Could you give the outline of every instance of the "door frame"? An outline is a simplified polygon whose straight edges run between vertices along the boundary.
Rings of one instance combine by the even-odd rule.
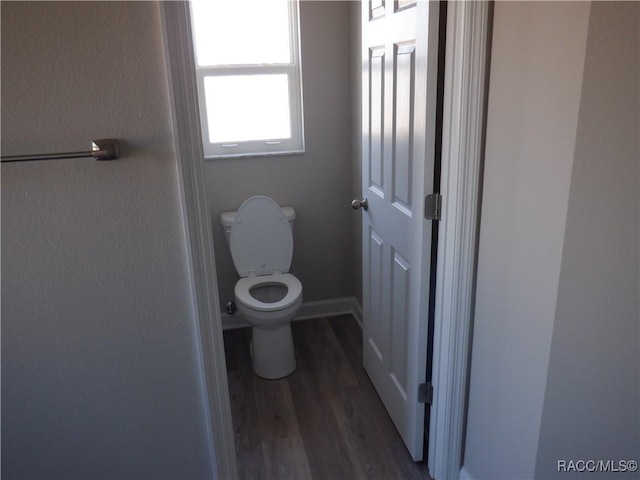
[[[210,212],[206,192],[204,165],[204,153],[200,135],[200,123],[193,42],[191,33],[189,3],[185,1],[159,1],[161,17],[174,143],[176,154],[187,257],[189,268],[193,315],[196,343],[208,437],[210,457],[214,478],[237,479],[238,473],[222,329],[222,323],[217,281]]]
[[[445,62],[441,179],[442,219],[439,224],[434,325],[433,373],[432,382],[434,391],[430,417],[428,466],[431,476],[436,479],[460,478],[467,407],[467,393],[473,311],[475,296],[475,281],[484,142],[490,47],[492,5],[489,1],[473,2],[454,2],[448,2]]]
[[[490,8],[489,2],[448,2],[443,116],[442,169],[441,183],[442,217],[439,228],[438,262],[433,361],[433,378],[434,394],[430,415],[428,468],[432,478],[459,478],[460,474],[466,407],[467,378],[475,271],[484,127]],[[200,138],[200,125],[188,2],[160,2],[160,7],[173,131],[191,287],[192,304],[205,410],[213,471],[216,478],[238,478],[238,472],[230,405],[212,236],[204,173],[204,156]]]

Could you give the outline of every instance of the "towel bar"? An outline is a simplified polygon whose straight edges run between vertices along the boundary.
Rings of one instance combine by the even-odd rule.
[[[96,160],[113,160],[119,158],[119,144],[117,139],[100,139],[93,140],[91,145],[92,149],[90,151],[74,152],[68,152],[41,154],[22,155],[4,156],[0,157],[1,162],[15,162],[34,161],[49,160],[92,157]]]

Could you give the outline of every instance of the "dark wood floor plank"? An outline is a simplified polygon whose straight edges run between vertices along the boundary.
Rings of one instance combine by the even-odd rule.
[[[347,432],[352,443],[358,446],[357,453],[367,472],[367,478],[376,479],[399,478],[426,478],[420,471],[419,464],[415,464],[404,447],[401,439],[368,377],[362,364],[362,340],[360,327],[351,316],[330,318],[328,322],[349,359],[354,373],[360,380],[358,389],[349,389],[340,391],[334,405],[337,416],[341,423],[341,427]],[[401,468],[404,464],[408,468]],[[384,451],[384,455],[379,454]]]
[[[318,365],[317,372],[318,381],[329,401],[345,444],[345,452],[354,465],[358,465],[363,478],[372,479],[401,478],[388,451],[388,442],[384,432],[378,428],[378,422],[371,420],[371,408],[366,404],[372,400],[379,403],[378,399],[368,391],[363,392],[362,384],[366,385],[370,382],[362,374],[357,381],[354,370],[362,369],[361,362],[353,364],[352,369],[346,353],[337,339],[331,324],[324,319],[307,321],[298,333],[304,339],[304,343],[299,338],[299,345],[307,347],[314,360]],[[354,332],[351,332],[350,346],[361,359],[361,343],[352,343]],[[343,319],[343,322],[351,322],[350,317]],[[382,415],[387,415],[383,410]],[[380,415],[379,411],[374,415]]]
[[[360,326],[350,314],[342,316],[330,317],[327,321],[333,330],[336,338],[340,344],[347,358],[352,369],[356,375],[361,374],[363,361],[362,352],[362,331]]]
[[[305,344],[315,363],[322,367],[315,370],[321,381],[322,388],[331,389],[340,389],[358,386],[359,382],[354,373],[350,363],[331,326],[326,319],[313,319],[305,322],[303,328],[299,328],[299,334],[305,338]]]
[[[264,479],[265,466],[261,438],[253,433],[257,430],[258,420],[258,413],[253,386],[253,377],[249,352],[250,329],[238,329],[225,332],[224,336],[230,399],[240,478],[250,479]]]
[[[247,366],[250,365],[249,345],[251,333],[249,328],[239,328],[225,331],[223,336],[224,340],[225,350],[226,366],[227,372],[236,371],[246,371]]]
[[[363,478],[363,472],[353,462],[349,454],[350,447],[345,441],[344,436],[335,417],[329,397],[330,393],[322,385],[322,372],[314,358],[308,340],[309,335],[305,335],[305,327],[299,321],[293,328],[294,340],[298,354],[298,368],[289,378],[298,420],[304,441],[310,467],[314,479],[344,479]]]
[[[312,478],[303,441],[297,420],[289,386],[287,379],[281,379],[276,381],[263,379],[253,375],[254,394],[256,399],[258,418],[255,435],[260,438],[264,460],[265,469],[263,478],[270,479],[290,479],[295,480]]]
[[[384,480],[389,479],[429,479],[425,464],[413,462],[362,366],[362,333],[360,327],[350,315],[325,319],[295,322],[292,326],[298,366],[295,372],[287,378],[278,380],[265,380],[253,375],[249,353],[250,328],[224,332],[236,442],[241,478],[356,479]]]

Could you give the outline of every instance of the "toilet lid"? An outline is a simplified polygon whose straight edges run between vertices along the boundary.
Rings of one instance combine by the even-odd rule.
[[[236,214],[230,231],[230,248],[234,264],[241,277],[268,275],[279,272],[287,273],[290,267],[293,250],[293,239],[291,230],[288,220],[277,203],[268,197],[262,196],[256,196],[248,199],[241,205]]]

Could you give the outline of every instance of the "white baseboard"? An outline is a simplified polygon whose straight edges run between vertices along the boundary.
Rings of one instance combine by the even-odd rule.
[[[353,315],[357,322],[362,326],[362,317],[361,308],[355,297],[340,298],[309,302],[303,303],[294,321],[348,314]],[[222,320],[222,326],[223,330],[245,327],[250,325],[244,320],[239,312],[233,315],[224,312],[221,314]]]
[[[467,469],[463,466],[460,471],[460,474],[459,479],[462,480],[473,480],[473,478]]]
[[[362,308],[356,298],[352,297],[351,297],[353,301],[353,311],[351,312],[361,329],[363,327],[362,312]]]

